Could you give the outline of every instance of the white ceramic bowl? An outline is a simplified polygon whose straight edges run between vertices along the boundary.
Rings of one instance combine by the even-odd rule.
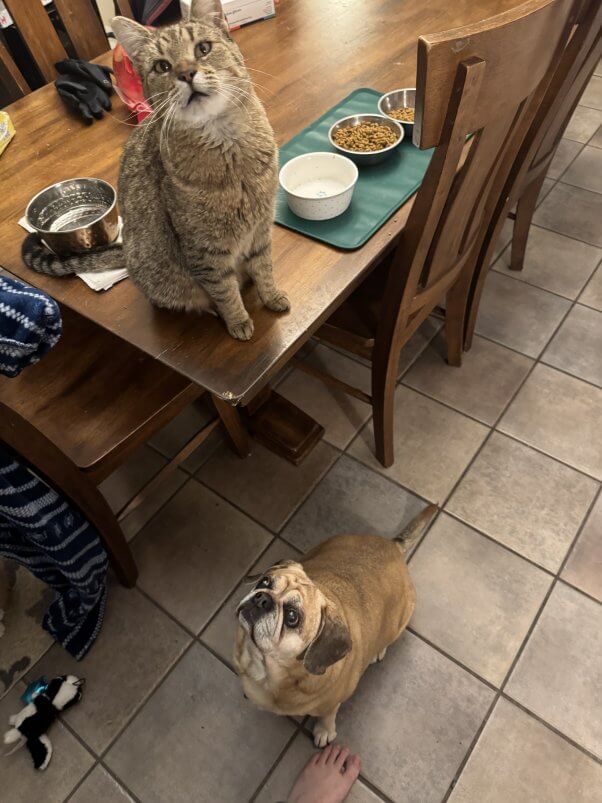
[[[296,157],[283,166],[279,175],[280,183],[284,191],[290,209],[298,216],[308,220],[328,220],[341,214],[349,207],[358,177],[358,168],[349,158],[334,153],[324,152],[313,152]]]

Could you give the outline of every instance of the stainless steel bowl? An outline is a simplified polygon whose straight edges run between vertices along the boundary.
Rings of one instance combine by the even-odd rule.
[[[390,156],[403,140],[404,132],[400,123],[386,116],[374,114],[362,114],[346,117],[336,122],[329,130],[329,139],[332,146],[341,154],[351,159],[358,165],[371,165],[376,164]],[[366,122],[375,122],[386,126],[397,134],[397,141],[386,148],[376,151],[353,151],[342,147],[335,142],[333,136],[339,130],[359,125]]]
[[[35,230],[55,253],[62,256],[110,244],[118,237],[119,225],[115,189],[108,183],[98,178],[76,178],[59,182],[44,189],[35,196],[29,203],[26,210],[26,220]]]
[[[403,88],[386,93],[380,98],[378,106],[379,110],[383,115],[388,116],[392,110],[408,107],[415,109],[415,102],[416,88]],[[403,127],[410,140],[413,136],[414,122],[407,122],[399,121]]]

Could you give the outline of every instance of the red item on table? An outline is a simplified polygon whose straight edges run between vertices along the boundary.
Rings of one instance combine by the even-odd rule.
[[[141,79],[135,70],[132,63],[121,45],[117,44],[113,51],[113,67],[117,93],[125,104],[136,117],[139,124],[152,113],[152,108],[145,98]]]

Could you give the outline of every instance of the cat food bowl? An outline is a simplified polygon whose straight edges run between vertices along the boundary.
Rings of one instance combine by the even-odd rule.
[[[401,124],[383,115],[371,114],[351,115],[338,121],[330,128],[329,139],[333,147],[341,154],[351,159],[360,166],[377,164],[392,154],[402,141],[404,137],[404,132]]]
[[[413,137],[414,123],[415,101],[416,88],[404,88],[388,92],[380,98],[378,105],[380,113],[401,124],[410,139]]]
[[[65,255],[111,244],[117,238],[119,231],[119,224],[115,189],[108,183],[98,178],[77,178],[59,182],[42,190],[28,204],[25,215],[27,222],[42,238],[47,245],[58,255]]]
[[[284,191],[289,208],[299,217],[309,220],[327,220],[342,214],[349,207],[358,177],[358,170],[355,164],[349,159],[334,153],[324,152],[313,152],[296,157],[285,164],[280,171],[279,180]]]

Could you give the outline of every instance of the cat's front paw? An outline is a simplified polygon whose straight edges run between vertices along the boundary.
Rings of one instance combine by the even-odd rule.
[[[246,341],[252,337],[254,330],[254,325],[252,320],[250,317],[241,322],[226,324],[230,335],[237,340]]]
[[[264,305],[269,309],[276,312],[284,312],[290,310],[290,302],[286,294],[281,291],[277,291],[274,295],[268,298],[263,301]]]

